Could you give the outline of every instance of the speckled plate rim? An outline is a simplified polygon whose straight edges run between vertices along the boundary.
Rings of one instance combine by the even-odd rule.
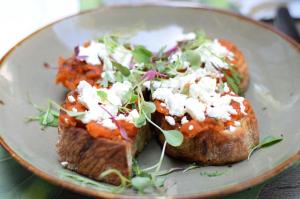
[[[165,2],[161,3],[148,3],[119,5],[103,7],[86,11],[60,19],[41,28],[26,37],[14,46],[4,55],[0,61],[0,69],[2,64],[14,50],[17,47],[41,31],[59,22],[76,16],[98,11],[107,10],[118,8],[143,7],[161,7],[159,6],[174,8],[196,9],[200,10],[204,10],[212,12],[217,12],[225,15],[230,16],[248,23],[251,23],[268,31],[272,34],[274,33],[291,44],[291,47],[295,48],[300,53],[300,44],[299,44],[291,38],[268,25],[251,19],[229,11],[206,7],[204,7],[197,3],[179,2]],[[80,186],[53,176],[49,175],[28,162],[20,156],[12,149],[0,135],[0,143],[16,161],[33,173],[53,184],[70,190],[76,192],[96,197],[115,198],[162,198],[162,196],[129,196],[99,191],[85,187]],[[285,170],[294,164],[298,160],[300,160],[300,148],[299,151],[286,160],[281,163],[270,170],[258,176],[234,185],[230,185],[222,189],[212,191],[205,193],[194,194],[179,196],[166,196],[163,198],[185,199],[200,198],[219,197],[244,190],[261,183],[271,178]]]

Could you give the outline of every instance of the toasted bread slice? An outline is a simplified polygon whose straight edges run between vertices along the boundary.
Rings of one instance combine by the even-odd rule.
[[[56,147],[59,157],[59,161],[64,164],[66,168],[93,179],[116,185],[120,185],[120,180],[118,176],[114,174],[112,174],[104,178],[100,178],[101,173],[109,169],[118,169],[125,177],[130,177],[132,169],[131,167],[134,156],[141,151],[151,136],[150,132],[147,125],[139,129],[135,137],[130,141],[121,140],[117,139],[115,140],[104,138],[94,138],[90,136],[86,129],[79,127],[69,127],[67,128],[61,125],[59,128],[59,139]]]
[[[202,128],[195,132],[195,131],[188,135],[184,134],[184,140],[181,146],[177,147],[173,147],[167,144],[166,153],[170,156],[192,162],[195,162],[207,165],[222,165],[237,162],[246,159],[251,149],[259,143],[259,134],[256,117],[251,107],[248,108],[247,114],[239,120],[241,125],[232,131],[224,128],[224,122],[213,119],[208,123],[202,126]],[[164,129],[174,129],[174,126],[170,126],[162,113],[156,112],[154,118],[155,122]],[[183,125],[177,123],[175,129],[182,131]],[[159,138],[160,142],[164,143],[164,136],[160,133]]]

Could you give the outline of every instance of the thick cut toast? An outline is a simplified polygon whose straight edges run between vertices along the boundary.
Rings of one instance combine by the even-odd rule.
[[[151,135],[147,125],[139,129],[137,135],[132,141],[133,142],[122,140],[114,140],[103,138],[92,138],[85,129],[78,127],[73,127],[67,128],[60,126],[59,131],[59,139],[57,145],[57,151],[59,156],[59,160],[69,169],[93,179],[106,182],[112,184],[117,185],[121,184],[118,175],[112,174],[104,178],[100,178],[101,173],[109,169],[118,169],[123,175],[127,177],[131,176],[131,170],[132,160],[135,155],[142,150]]]
[[[236,128],[233,132],[226,130],[218,130],[218,128],[210,128],[209,124],[194,136],[184,136],[184,140],[181,146],[177,147],[173,147],[167,144],[166,153],[170,156],[192,162],[195,162],[207,165],[222,165],[237,162],[246,159],[251,149],[259,143],[259,135],[256,117],[251,107],[245,116],[240,120],[241,126]],[[170,126],[166,120],[163,114],[156,112],[154,118],[155,122],[160,126],[161,126],[165,129],[174,129],[174,127]],[[164,136],[160,133],[159,138],[160,142],[164,143]],[[179,125],[175,128],[180,131]],[[216,121],[216,126],[220,121]]]

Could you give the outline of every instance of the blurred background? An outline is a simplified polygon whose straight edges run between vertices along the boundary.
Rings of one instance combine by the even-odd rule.
[[[0,58],[15,44],[23,38],[38,29],[52,22],[67,16],[69,16],[85,10],[91,9],[106,5],[127,4],[153,3],[164,3],[168,0],[11,0],[7,1],[1,0],[0,5],[0,22],[1,26],[0,37]],[[300,29],[300,25],[299,21],[300,17],[300,0],[194,0],[190,1],[176,1],[176,3],[181,4],[189,3],[229,10],[245,15],[257,20],[262,20],[269,23],[272,23],[276,17],[278,7],[285,6],[288,8],[290,14],[297,23],[296,24],[297,28]]]

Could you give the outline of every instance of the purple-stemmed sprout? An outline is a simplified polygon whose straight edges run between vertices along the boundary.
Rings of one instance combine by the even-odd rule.
[[[172,54],[176,52],[178,49],[178,45],[175,45],[175,46],[171,48],[165,52],[165,55],[168,57]]]
[[[109,114],[112,120],[116,125],[118,129],[119,130],[121,135],[124,139],[128,141],[130,140],[128,136],[126,131],[120,126],[115,118],[115,116],[110,113],[107,109],[100,105],[101,108],[108,114]]]
[[[161,73],[153,69],[152,69],[148,71],[143,75],[142,79],[145,80],[152,80],[156,77],[167,77],[167,75]]]

